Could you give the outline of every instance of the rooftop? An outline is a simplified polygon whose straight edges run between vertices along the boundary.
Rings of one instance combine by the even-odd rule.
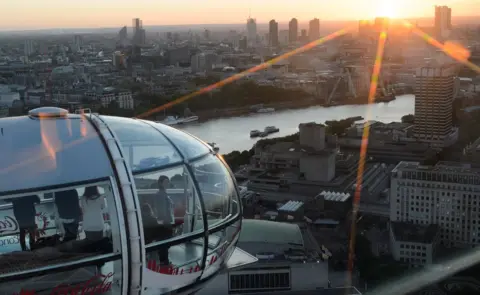
[[[304,153],[314,155],[329,155],[335,152],[335,150],[331,149],[316,150],[311,147],[302,145],[296,142],[278,142],[264,147],[264,152],[279,153]]]
[[[267,243],[271,244],[290,245],[303,246],[304,244],[301,231],[298,225],[287,223],[262,220],[247,219],[242,222],[241,233],[239,239],[239,244]],[[249,249],[242,247],[241,248],[250,252]]]
[[[422,165],[418,162],[411,162],[401,161],[391,172],[396,172],[408,170],[413,171],[419,171],[444,172],[469,173],[473,173],[480,174],[480,169],[476,167],[473,167],[471,163],[451,162],[444,161],[438,162],[435,166]]]
[[[327,191],[323,191],[317,196],[323,196],[324,198],[324,200],[329,201],[344,202],[348,200],[350,198],[350,194],[348,193],[344,193]]]
[[[432,243],[434,239],[437,234],[439,229],[438,225],[432,224],[427,226],[425,225],[420,225],[402,222],[391,222],[391,228],[393,232],[396,241],[410,242],[419,243],[426,243],[424,244]]]
[[[363,294],[354,287],[339,287],[337,288],[329,288],[313,290],[290,291],[286,292],[281,292],[282,295],[359,295]]]
[[[288,202],[279,208],[277,209],[280,211],[285,211],[294,212],[296,211],[304,205],[304,203],[299,201],[288,201]]]
[[[258,258],[260,262],[273,262],[314,261],[318,263],[320,259],[321,250],[311,236],[307,228],[301,228],[298,224],[254,219],[244,219],[242,223],[242,228],[237,246],[252,255]]]

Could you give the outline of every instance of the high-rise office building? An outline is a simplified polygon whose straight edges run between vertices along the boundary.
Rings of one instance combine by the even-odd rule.
[[[437,38],[439,39],[443,39],[447,37],[452,28],[451,16],[452,10],[452,9],[446,6],[435,6],[435,33]]]
[[[119,40],[119,44],[122,46],[126,46],[127,44],[128,33],[127,32],[127,28],[125,25],[119,32],[118,36]]]
[[[34,45],[32,41],[33,40],[25,40],[24,45],[24,55],[27,57],[33,54],[34,52]]]
[[[78,35],[75,35],[74,38],[73,51],[77,52],[78,51],[80,50],[83,44],[83,40],[82,36]]]
[[[257,42],[257,31],[256,20],[252,18],[249,18],[247,21],[247,43],[248,47],[255,47],[255,46]]]
[[[290,22],[289,23],[289,42],[292,43],[296,42],[298,39],[298,21],[296,18],[292,18]]]
[[[278,45],[278,24],[275,20],[271,20],[269,23],[269,45],[273,47],[277,47]]]
[[[418,140],[429,143],[434,146],[441,147],[450,145],[453,139],[452,111],[452,107],[454,95],[454,78],[456,74],[456,67],[451,64],[446,64],[432,63],[426,66],[416,69],[415,102],[415,116],[414,135]]]
[[[315,18],[309,22],[309,36],[311,42],[320,38],[320,23],[319,19]]]
[[[146,33],[144,29],[143,30],[143,25],[142,21],[138,18],[134,18],[132,22],[133,32],[133,39],[132,41],[133,45],[144,45],[146,40]]]

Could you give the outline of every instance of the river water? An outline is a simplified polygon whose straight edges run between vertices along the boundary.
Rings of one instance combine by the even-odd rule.
[[[397,96],[397,99],[388,103],[381,103],[370,106],[364,105],[351,105],[328,107],[315,106],[303,109],[284,110],[266,114],[254,114],[236,117],[213,119],[206,122],[182,126],[178,128],[188,132],[207,142],[215,142],[220,149],[221,154],[225,154],[235,150],[241,151],[250,149],[259,138],[251,139],[249,135],[250,131],[255,129],[262,130],[267,126],[277,126],[281,131],[271,135],[266,138],[280,137],[288,135],[298,132],[298,125],[301,123],[312,122],[323,123],[328,120],[338,120],[356,116],[366,117],[367,108],[371,106],[371,120],[387,123],[394,121],[400,121],[401,117],[405,115],[414,113],[414,95]]]

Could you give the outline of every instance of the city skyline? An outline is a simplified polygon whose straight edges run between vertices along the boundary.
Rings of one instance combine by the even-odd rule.
[[[410,0],[396,1],[365,0],[361,1],[344,0],[333,3],[317,3],[319,1],[301,0],[294,3],[283,0],[267,0],[260,2],[247,1],[231,3],[227,6],[218,0],[214,0],[200,4],[191,0],[180,0],[173,3],[160,3],[149,0],[130,1],[120,0],[108,0],[97,2],[90,0],[79,2],[68,2],[56,0],[42,1],[21,0],[4,4],[4,11],[10,11],[0,19],[0,29],[5,30],[23,30],[57,28],[92,28],[121,27],[130,23],[132,18],[138,17],[144,20],[145,25],[163,25],[230,24],[244,23],[250,15],[260,23],[268,23],[272,18],[281,23],[287,22],[294,17],[302,21],[307,21],[316,17],[321,20],[330,21],[369,19],[379,16],[384,16],[400,18],[423,17],[434,17],[434,5],[447,5],[453,9],[455,16],[469,16],[478,15],[479,0],[430,0],[418,1]],[[185,10],[185,6],[193,9]]]

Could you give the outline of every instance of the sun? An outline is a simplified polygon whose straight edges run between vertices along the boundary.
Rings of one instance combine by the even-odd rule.
[[[377,9],[376,16],[380,17],[384,17],[393,18],[397,17],[397,8],[394,1],[392,0],[384,0],[377,4]]]

